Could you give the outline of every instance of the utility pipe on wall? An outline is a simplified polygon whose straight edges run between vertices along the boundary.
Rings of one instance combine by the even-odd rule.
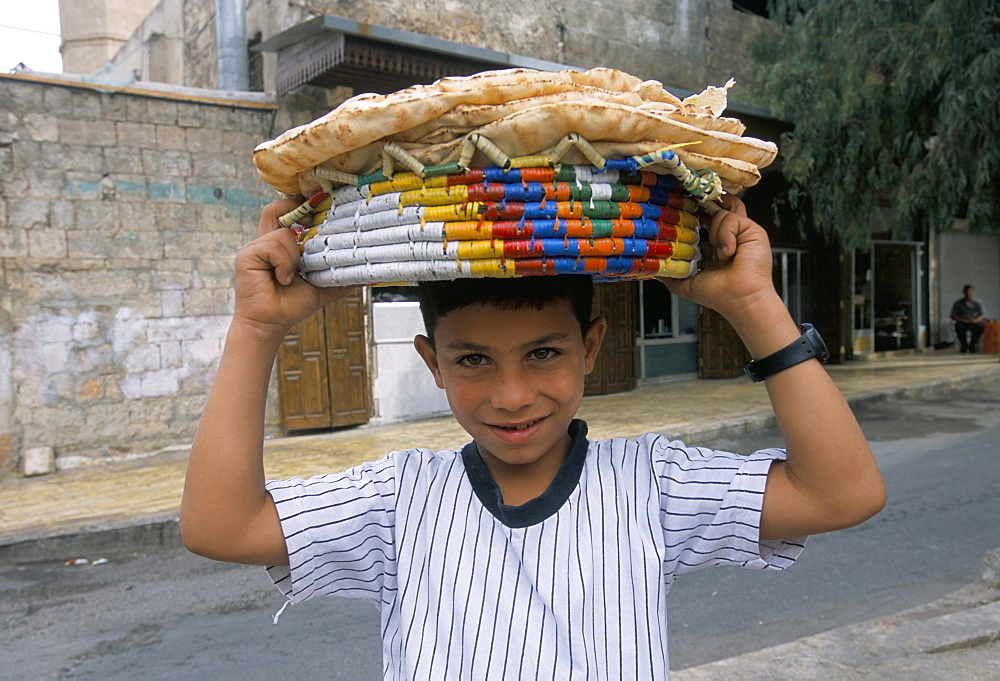
[[[249,89],[248,64],[249,60],[246,33],[246,13],[244,0],[215,0],[216,14],[216,30],[218,61],[218,86],[220,90],[237,91],[245,91]]]

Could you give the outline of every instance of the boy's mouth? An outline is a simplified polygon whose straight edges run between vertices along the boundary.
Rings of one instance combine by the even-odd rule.
[[[495,427],[499,428],[505,431],[516,431],[525,430],[539,422],[542,419],[536,419],[536,420],[525,422],[521,424],[508,425],[498,424]]]

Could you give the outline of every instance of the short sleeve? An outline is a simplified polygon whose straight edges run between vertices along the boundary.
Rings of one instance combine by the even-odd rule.
[[[653,465],[659,480],[661,525],[664,535],[668,574],[681,574],[712,565],[726,564],[759,569],[782,569],[792,564],[804,548],[805,537],[763,542],[759,539],[760,518],[767,476],[772,462],[786,458],[783,449],[765,449],[746,455],[688,446],[681,442],[658,438],[652,447]]]
[[[381,461],[360,466],[338,474],[318,476],[305,480],[297,478],[267,482],[266,487],[275,502],[286,544],[290,565],[269,567],[268,572],[278,589],[294,604],[316,595],[333,595],[379,601],[385,589],[393,589],[396,559],[394,537],[395,495],[394,456],[390,455]]]

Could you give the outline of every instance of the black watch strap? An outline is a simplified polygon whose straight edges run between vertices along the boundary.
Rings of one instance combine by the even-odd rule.
[[[802,336],[791,344],[759,360],[749,362],[745,367],[746,374],[754,382],[760,382],[777,373],[809,359],[815,358],[825,363],[829,357],[829,353],[823,339],[813,325],[806,323],[799,327],[802,332]]]

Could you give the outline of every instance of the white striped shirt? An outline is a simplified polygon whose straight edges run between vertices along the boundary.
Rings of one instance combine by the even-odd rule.
[[[588,440],[582,420],[569,427],[575,441],[554,482],[542,496],[518,507],[505,506],[473,443],[458,451],[407,450],[339,474],[268,482],[280,516],[291,566],[267,569],[276,585],[294,604],[319,594],[372,600],[380,608],[385,679],[619,679],[662,679],[668,676],[666,597],[675,576],[709,565],[730,564],[755,568],[785,568],[797,558],[805,539],[758,542],[759,517],[767,472],[772,461],[784,457],[783,450],[763,450],[747,456],[691,447],[652,433],[637,439]]]

